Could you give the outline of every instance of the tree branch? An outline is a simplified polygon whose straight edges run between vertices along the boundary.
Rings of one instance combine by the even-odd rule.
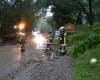
[[[73,0],[76,2],[80,5],[87,16],[89,21],[90,18],[89,15],[85,8],[79,0]]]

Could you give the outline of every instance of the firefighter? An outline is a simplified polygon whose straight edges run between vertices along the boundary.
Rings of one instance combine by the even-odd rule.
[[[66,50],[67,42],[67,34],[64,27],[61,27],[60,29],[61,35],[60,39],[61,39],[60,43],[61,51],[61,55],[62,55],[66,54]]]
[[[61,47],[62,40],[63,36],[62,38],[63,32],[64,27],[62,27],[58,30],[60,30],[59,39],[59,43]]]
[[[47,48],[51,48],[52,46],[53,39],[53,35],[50,31],[49,34],[49,36],[47,42]]]
[[[46,55],[47,55],[49,60],[52,61],[53,59],[53,54],[54,56],[53,51],[52,45],[53,43],[53,33],[51,32],[49,32],[49,35],[47,40],[47,44]]]
[[[21,52],[25,52],[25,45],[26,41],[25,37],[21,37],[19,40],[21,47]]]

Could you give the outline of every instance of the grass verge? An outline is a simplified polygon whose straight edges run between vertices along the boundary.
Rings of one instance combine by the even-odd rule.
[[[79,56],[81,57],[79,57],[75,59],[74,58],[74,62],[75,70],[76,80],[100,80],[100,75],[99,77],[100,73],[100,45],[98,45],[97,48],[94,48],[87,51],[82,55]],[[99,61],[95,64],[90,64],[90,60],[93,58],[99,59],[97,60]]]
[[[100,44],[99,44],[94,48],[93,48],[86,50],[87,51],[83,54],[80,54],[79,57],[74,59],[74,63],[75,69],[76,80],[100,80],[100,75],[99,77],[100,73]],[[73,34],[73,35],[69,37],[70,41],[74,42],[78,40],[81,41],[87,38],[88,34],[90,34],[90,30],[91,31],[88,25],[80,25],[76,26],[76,28],[75,34]],[[98,60],[97,64],[90,64],[90,60],[93,58],[99,59]],[[97,27],[100,26],[100,22],[96,23],[95,23],[93,27]]]

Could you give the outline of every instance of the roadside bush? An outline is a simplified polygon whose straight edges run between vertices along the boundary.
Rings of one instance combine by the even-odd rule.
[[[94,28],[88,37],[83,41],[76,41],[72,47],[71,52],[72,57],[77,58],[79,55],[84,53],[86,49],[92,48],[96,47],[96,45],[100,44],[100,28]]]
[[[85,43],[81,41],[77,41],[72,47],[71,51],[72,57],[77,58],[79,54],[83,54],[86,49],[85,44]]]
[[[93,33],[89,35],[89,36],[84,42],[87,49],[89,48],[93,48],[97,46],[96,45],[100,44],[100,34],[97,34]]]
[[[97,34],[100,33],[100,27],[95,27],[97,28],[93,28],[92,32]]]
[[[77,34],[79,35],[74,35],[71,40],[73,42],[79,40],[84,40],[86,38],[87,34]]]

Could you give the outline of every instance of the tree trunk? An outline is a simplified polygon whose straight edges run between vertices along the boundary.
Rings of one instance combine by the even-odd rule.
[[[90,24],[90,28],[94,27],[93,26],[93,18],[92,5],[92,1],[90,0],[88,0],[89,6],[89,11],[90,15],[89,19],[90,21],[89,20]]]
[[[81,10],[78,14],[76,24],[82,24],[82,12]]]
[[[82,9],[85,13],[87,16],[88,20],[90,24],[90,28],[94,27],[93,26],[93,19],[92,6],[92,1],[90,0],[88,0],[89,6],[89,14],[87,11],[80,1],[79,0],[75,0],[82,8]]]

